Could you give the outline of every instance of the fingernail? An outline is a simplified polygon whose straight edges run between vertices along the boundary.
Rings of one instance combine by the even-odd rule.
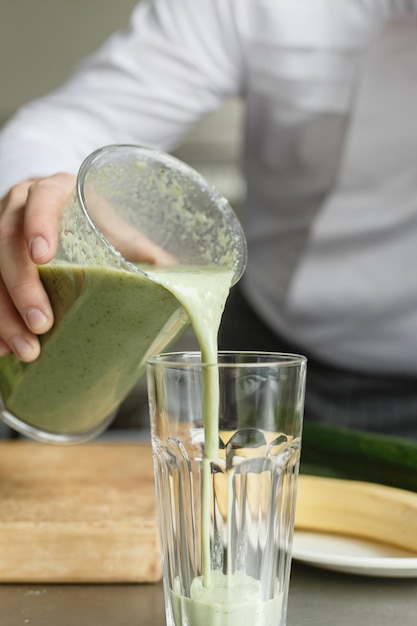
[[[48,324],[49,320],[47,316],[39,309],[35,308],[32,308],[27,310],[25,315],[27,324],[31,330],[35,333],[40,333],[47,330],[49,328]]]
[[[49,252],[49,245],[47,241],[42,237],[38,236],[33,239],[31,243],[31,255],[33,260],[41,259],[43,256]]]
[[[33,345],[23,337],[17,337],[12,340],[12,348],[15,355],[20,359],[24,361],[29,361],[36,358],[38,356],[39,350]]]

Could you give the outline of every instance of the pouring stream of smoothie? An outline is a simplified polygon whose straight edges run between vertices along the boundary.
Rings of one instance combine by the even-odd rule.
[[[175,579],[170,593],[174,619],[176,626],[230,626],[235,623],[244,626],[275,626],[282,610],[282,594],[276,587],[272,598],[264,599],[261,582],[242,571],[232,572],[231,555],[232,482],[233,474],[227,477],[228,538],[226,552],[226,573],[211,567],[211,548],[210,544],[211,528],[212,477],[211,464],[219,464],[219,388],[217,340],[221,318],[233,279],[232,272],[210,267],[194,268],[170,268],[165,273],[160,267],[153,278],[171,292],[182,304],[189,318],[200,347],[202,362],[210,365],[202,368],[202,409],[204,433],[204,453],[202,463],[201,536],[202,550],[202,576],[197,576],[192,580],[189,595],[184,593],[179,578]]]
[[[202,391],[203,422],[205,438],[202,478],[202,547],[203,583],[205,587],[209,587],[211,583],[210,542],[210,517],[211,463],[217,460],[219,435],[218,428],[219,388],[217,364],[217,339],[221,318],[232,282],[233,273],[219,268],[183,268],[179,266],[177,270],[170,268],[165,274],[159,269],[154,279],[170,291],[179,300],[186,310],[201,350],[202,362],[212,364],[212,366],[203,368]]]

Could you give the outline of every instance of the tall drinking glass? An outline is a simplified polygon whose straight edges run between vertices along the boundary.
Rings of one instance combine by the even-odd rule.
[[[220,352],[218,364],[202,364],[200,353],[164,354],[148,359],[148,383],[152,439],[163,564],[167,626],[285,626],[290,571],[295,499],[300,453],[305,382],[306,358],[299,355],[272,353]]]

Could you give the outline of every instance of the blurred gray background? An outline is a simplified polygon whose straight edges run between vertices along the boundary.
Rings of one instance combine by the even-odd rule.
[[[110,34],[126,25],[137,0],[30,0],[1,0],[0,39],[0,72],[1,86],[0,109],[0,125],[6,121],[21,105],[50,91],[60,85],[73,70],[81,59],[95,50]],[[239,170],[240,140],[240,128],[242,117],[242,106],[239,100],[233,99],[224,105],[220,111],[210,115],[195,128],[175,154],[197,169],[228,198],[233,207],[237,210],[243,191],[243,185]],[[146,383],[143,379],[123,406],[109,436],[114,436],[119,429],[122,436],[133,436],[133,431],[147,426]],[[187,331],[175,346],[176,349],[194,349],[196,345],[192,331]]]
[[[19,106],[32,99],[40,96],[60,85],[84,56],[94,51],[110,34],[126,25],[136,0],[38,0],[1,0],[0,39],[0,75],[1,79],[0,124],[4,122]],[[176,154],[197,168],[226,195],[233,204],[237,203],[242,192],[242,185],[238,168],[240,144],[241,103],[235,99],[225,104],[221,111],[209,116],[190,135]]]

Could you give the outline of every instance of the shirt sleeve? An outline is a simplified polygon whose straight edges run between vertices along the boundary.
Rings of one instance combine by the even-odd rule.
[[[83,62],[73,76],[62,87],[45,97],[24,106],[5,126],[0,134],[0,198],[15,183],[28,177],[48,175],[58,171],[76,172],[83,159],[96,148],[113,143],[138,143],[169,151],[175,148],[192,126],[207,113],[217,108],[223,100],[241,90],[241,54],[235,14],[238,2],[234,0],[146,0],[137,5],[128,28],[110,38],[99,51]]]

